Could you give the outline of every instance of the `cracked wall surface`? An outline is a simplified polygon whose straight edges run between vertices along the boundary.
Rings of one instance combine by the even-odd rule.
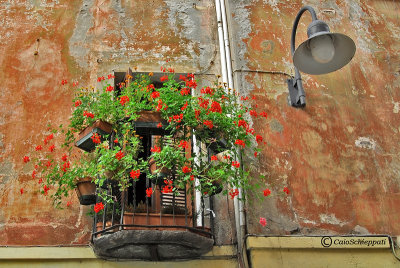
[[[88,208],[79,205],[74,193],[65,203],[72,200],[72,205],[60,211],[53,208],[50,198],[39,193],[38,179],[30,177],[34,166],[23,163],[23,157],[37,145],[43,142],[43,138],[47,133],[47,123],[57,126],[66,122],[71,110],[72,93],[60,84],[64,78],[71,84],[76,81],[81,85],[95,85],[98,76],[109,74],[113,71],[125,71],[130,67],[145,72],[157,72],[166,61],[177,72],[192,72],[201,74],[199,78],[212,81],[218,67],[215,59],[218,52],[215,27],[215,8],[212,0],[200,1],[197,5],[187,1],[137,0],[89,0],[69,1],[65,0],[27,1],[14,0],[0,2],[0,20],[3,27],[0,30],[0,77],[2,81],[0,93],[0,204],[0,237],[2,245],[34,245],[87,244],[91,230],[91,219],[87,216]],[[19,192],[23,187],[23,195]],[[56,152],[62,154],[61,149]]]
[[[259,118],[253,121],[255,129],[261,130],[267,142],[262,151],[260,161],[255,163],[258,172],[266,176],[265,187],[272,187],[274,195],[257,205],[251,205],[247,211],[249,233],[282,234],[314,234],[337,233],[341,234],[356,233],[368,234],[385,233],[396,235],[400,233],[399,220],[400,202],[399,168],[400,120],[398,116],[400,92],[400,16],[398,12],[400,5],[399,1],[328,1],[310,0],[304,1],[230,0],[229,4],[234,58],[235,81],[241,92],[256,96],[253,106],[258,105],[259,110],[266,110],[269,115],[268,123]],[[327,22],[332,31],[348,35],[355,41],[357,49],[354,59],[347,66],[333,73],[319,76],[302,74],[303,82],[307,97],[307,108],[295,109],[287,106],[287,74],[294,74],[290,53],[290,39],[294,18],[303,5],[309,5],[315,8],[318,18]],[[311,15],[305,12],[297,29],[296,46],[306,40],[306,27],[311,21]],[[260,217],[266,217],[268,225],[264,229],[258,222]],[[288,186],[292,193],[288,197],[282,192],[283,186]]]

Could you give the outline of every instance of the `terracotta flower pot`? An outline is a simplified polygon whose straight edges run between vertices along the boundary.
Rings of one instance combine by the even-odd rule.
[[[95,146],[95,145],[92,140],[92,136],[96,133],[101,137],[105,135],[110,134],[112,130],[112,125],[104,121],[96,120],[92,125],[85,128],[85,129],[80,132],[76,143],[75,146],[85,151],[90,152],[94,150]]]
[[[94,182],[92,182],[92,178],[88,177],[84,177],[86,178],[80,178],[76,184],[77,188],[76,187],[76,192],[81,205],[91,205],[96,203],[96,186]]]

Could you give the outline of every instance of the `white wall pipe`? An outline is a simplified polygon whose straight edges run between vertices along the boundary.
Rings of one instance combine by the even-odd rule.
[[[198,189],[200,185],[200,181],[197,177],[195,180],[195,201],[196,221],[197,226],[203,226],[204,222],[203,224],[201,214],[205,212],[200,210],[202,210],[201,201],[201,193]],[[194,133],[193,138],[193,151],[195,156],[194,159],[195,164],[199,165],[200,164],[200,160],[198,156],[200,152],[200,149],[197,143],[196,134],[197,133]]]
[[[217,19],[217,23],[218,35],[219,43],[220,55],[221,65],[222,77],[223,83],[228,83],[227,66],[226,60],[226,56],[224,42],[224,38],[222,20],[222,16],[221,5],[220,0],[215,0],[216,11]]]
[[[221,11],[223,34],[224,45],[225,55],[227,70],[227,76],[228,86],[229,88],[233,88],[233,77],[232,66],[230,50],[229,39],[226,14],[225,1],[226,0],[218,0],[220,1]]]
[[[233,74],[231,64],[230,50],[229,41],[228,29],[227,24],[225,4],[224,0],[215,0],[217,20],[219,44],[221,60],[221,67],[223,82],[228,84],[228,88],[233,88]],[[235,221],[237,238],[238,248],[238,253],[241,254],[242,252],[242,242],[244,230],[245,222],[245,218],[244,214],[243,203],[240,199],[242,198],[242,190],[243,189],[239,188],[239,198],[235,196],[234,201]]]

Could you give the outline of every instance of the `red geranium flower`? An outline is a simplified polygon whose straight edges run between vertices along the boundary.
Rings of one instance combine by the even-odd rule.
[[[112,74],[108,74],[108,79],[112,79],[116,77]]]
[[[177,146],[183,148],[187,148],[188,146],[188,145],[187,141],[183,141],[183,140],[179,142],[181,143]]]
[[[21,196],[24,192],[24,189],[22,187],[20,190]]]
[[[102,202],[98,203],[96,203],[94,207],[95,214],[96,213],[97,213],[104,209],[104,206]]]
[[[251,111],[249,112],[251,116],[257,117],[257,112],[253,110],[249,110]]]
[[[33,180],[36,176],[37,172],[36,170],[35,170],[33,170],[32,175]]]
[[[150,187],[151,188],[147,188],[146,191],[146,195],[147,197],[151,197],[151,196],[153,192],[152,188]]]
[[[214,128],[213,127],[213,121],[211,120],[204,120],[203,123],[205,125],[210,129]]]
[[[155,147],[151,148],[151,152],[153,152],[154,154],[154,152],[158,153],[161,152],[161,148],[157,146],[153,146]]]
[[[38,151],[42,150],[42,146],[40,145],[39,145],[35,147],[35,150]]]
[[[47,161],[46,164],[47,167],[50,167],[52,163],[50,162],[52,161]]]
[[[90,116],[90,118],[94,118],[94,114],[90,112],[86,111],[84,111],[83,114],[83,116],[85,116],[89,118]]]
[[[287,188],[289,187],[284,187],[283,192],[285,192],[288,196],[290,192],[291,191]]]
[[[263,191],[264,196],[269,196],[271,193],[270,188],[269,190],[268,188]]]
[[[49,148],[49,151],[52,152],[55,150],[55,145],[51,145]]]
[[[162,128],[163,124],[162,126],[162,123],[158,123],[157,126],[157,128]]]
[[[65,153],[62,157],[62,161],[66,162],[68,159],[68,157]]]
[[[215,101],[213,101],[211,105],[210,111],[213,112],[222,113],[222,109],[219,103]]]
[[[91,138],[93,142],[93,143],[98,144],[102,143],[101,142],[101,139],[99,135],[96,133],[94,133]]]
[[[263,140],[262,136],[258,135],[256,135],[256,139],[257,143],[259,143],[263,141]]]
[[[239,194],[239,193],[238,189],[231,189],[231,192],[230,190],[229,194],[232,200],[233,198],[234,200],[235,196],[238,196]]]
[[[216,155],[212,155],[214,156],[211,156],[211,160],[214,161],[218,160],[217,156]]]
[[[139,179],[140,175],[140,169],[136,170],[137,171],[133,170],[130,172],[130,177],[133,179]]]
[[[25,157],[23,159],[24,163],[28,163],[30,160],[31,159],[27,156],[23,156]]]
[[[71,206],[72,202],[73,201],[68,201],[66,205],[67,207]]]
[[[245,147],[245,142],[243,140],[237,139],[235,142],[235,144],[237,144],[243,147]]]
[[[260,217],[260,221],[259,221],[262,226],[265,227],[267,223],[265,218]]]
[[[182,169],[182,172],[185,173],[189,173],[193,170],[192,169],[186,166],[185,165]]]
[[[109,85],[106,89],[107,92],[112,92],[114,89],[114,87],[110,85],[110,87]]]
[[[124,157],[124,153],[121,151],[120,151],[116,153],[115,157],[119,160],[120,160]]]
[[[240,167],[240,163],[237,161],[232,161],[232,166],[236,168],[239,168]]]
[[[160,96],[160,92],[156,91],[154,91],[151,93],[151,97],[154,99],[158,98]]]
[[[44,195],[47,195],[49,190],[50,190],[49,186],[48,188],[47,185],[44,185],[43,189],[44,191]]]
[[[165,75],[161,77],[160,80],[162,82],[166,81],[167,79],[168,81],[168,77],[169,76]]]
[[[128,101],[129,103],[129,97],[127,96],[121,96],[120,100],[120,104],[123,105],[125,105]]]
[[[76,102],[75,100],[75,107],[77,107],[81,105],[82,103],[82,101],[81,100],[77,100]]]
[[[66,85],[67,83],[67,79],[66,81],[65,79],[61,81],[62,86],[63,85]]]

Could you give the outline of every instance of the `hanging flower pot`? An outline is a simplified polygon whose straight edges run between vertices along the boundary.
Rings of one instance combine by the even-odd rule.
[[[95,137],[92,137],[97,134],[99,139],[106,135],[111,133],[112,129],[112,125],[104,121],[98,120],[91,124],[93,125],[87,127],[79,133],[79,135],[76,144],[74,145],[85,151],[90,152],[94,150],[95,148],[95,142],[94,144]]]
[[[92,178],[88,177],[84,177],[86,178],[80,178],[76,184],[77,188],[76,187],[76,192],[81,205],[91,205],[96,203],[96,186],[94,182],[92,182]]]

